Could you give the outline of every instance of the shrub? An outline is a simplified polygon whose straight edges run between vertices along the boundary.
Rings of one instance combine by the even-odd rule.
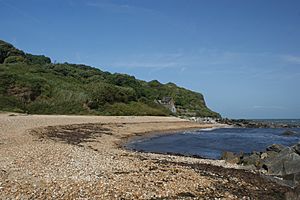
[[[38,55],[26,54],[26,57],[29,62],[33,64],[39,64],[41,65],[45,64],[49,64],[51,63],[51,59],[50,58],[43,55]]]
[[[24,57],[20,56],[10,56],[6,58],[5,57],[4,64],[13,63],[19,63],[27,61],[26,60]]]

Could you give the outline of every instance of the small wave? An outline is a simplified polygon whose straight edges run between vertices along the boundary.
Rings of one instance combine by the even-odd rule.
[[[198,134],[202,132],[206,132],[213,131],[217,129],[220,129],[220,127],[214,127],[210,128],[206,128],[193,131],[184,131],[183,134]]]
[[[212,131],[218,129],[220,129],[220,127],[213,127],[211,128],[207,128],[199,130],[198,132],[205,131]]]
[[[214,126],[215,127],[201,129],[196,132],[207,131],[211,131],[219,129],[220,129],[235,128],[233,126],[229,125],[219,124],[221,125],[218,124]]]
[[[197,131],[184,131],[180,134],[191,134]]]

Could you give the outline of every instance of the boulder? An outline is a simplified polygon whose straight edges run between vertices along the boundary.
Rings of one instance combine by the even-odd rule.
[[[279,152],[273,151],[265,151],[267,152],[263,152],[261,155],[261,159],[265,161],[266,160],[272,159],[273,158],[278,155]]]
[[[269,155],[267,155],[269,154],[265,152],[263,153],[262,153],[260,157],[262,160],[267,159]]]
[[[224,160],[229,163],[234,164],[238,164],[240,161],[240,156],[235,154],[231,152],[223,152],[221,158],[223,160]]]
[[[296,153],[295,152],[292,148],[288,147],[287,147],[279,153],[274,157],[272,158],[266,159],[263,164],[264,168],[267,169],[268,173],[274,175],[281,175],[279,176],[285,175],[299,173],[300,171],[300,155]]]
[[[282,135],[285,136],[292,136],[297,135],[297,132],[291,130],[287,130],[283,132]]]
[[[294,153],[293,153],[289,155],[283,163],[284,163],[285,173],[286,174],[293,174],[300,173],[300,156],[298,154]]]
[[[285,195],[285,199],[288,200],[299,200],[300,198],[300,185],[298,185],[298,186],[293,189],[293,190],[286,193]]]
[[[271,151],[278,152],[278,153],[284,149],[285,147],[283,145],[277,144],[273,144],[265,149],[267,150],[265,151]]]
[[[285,182],[285,184],[290,185],[288,186],[294,187],[298,185],[300,185],[299,182],[300,184],[300,172],[292,174],[290,174],[282,176],[281,177]]]
[[[242,164],[245,165],[253,165],[258,168],[260,168],[262,165],[261,155],[258,153],[252,153],[252,154],[248,156],[244,156],[241,161]]]
[[[300,142],[298,143],[292,147],[295,152],[296,153],[300,155]]]

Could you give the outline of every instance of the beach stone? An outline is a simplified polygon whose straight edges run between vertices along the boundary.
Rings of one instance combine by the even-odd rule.
[[[261,159],[265,159],[268,158],[268,153],[265,152],[261,154]]]
[[[286,148],[282,145],[278,144],[273,144],[265,149],[268,151],[270,151],[279,152],[281,151]]]
[[[238,164],[240,161],[240,156],[233,153],[234,152],[229,152],[225,151],[227,152],[223,152],[221,158],[223,160],[224,160],[229,163],[234,164]]]
[[[185,198],[183,197],[196,197],[193,193],[189,192],[180,192],[182,193],[178,193],[177,196]]]

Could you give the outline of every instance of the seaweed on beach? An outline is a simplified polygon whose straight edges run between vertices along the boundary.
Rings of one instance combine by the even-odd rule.
[[[76,124],[72,125],[56,126],[49,126],[42,129],[44,130],[38,131],[40,130],[35,130],[31,131],[32,134],[37,135],[41,139],[48,139],[78,146],[82,146],[82,143],[95,141],[96,137],[100,137],[104,134],[108,135],[112,135],[112,133],[110,129],[106,128],[104,128],[102,124],[98,124],[89,123],[85,124]]]
[[[292,189],[288,187],[280,185],[265,178],[258,174],[255,174],[245,170],[240,169],[236,169],[226,168],[218,166],[214,166],[209,164],[203,164],[195,163],[195,164],[180,162],[172,162],[163,160],[159,160],[155,162],[161,165],[170,165],[181,166],[190,168],[194,170],[203,176],[209,177],[215,180],[215,181],[210,188],[203,188],[199,185],[198,191],[205,195],[208,199],[217,197],[222,198],[224,193],[228,192],[242,199],[244,197],[248,197],[251,199],[261,199],[261,198],[273,200],[277,200],[284,199],[286,194],[287,193],[292,191]],[[179,197],[183,195],[178,195]]]

